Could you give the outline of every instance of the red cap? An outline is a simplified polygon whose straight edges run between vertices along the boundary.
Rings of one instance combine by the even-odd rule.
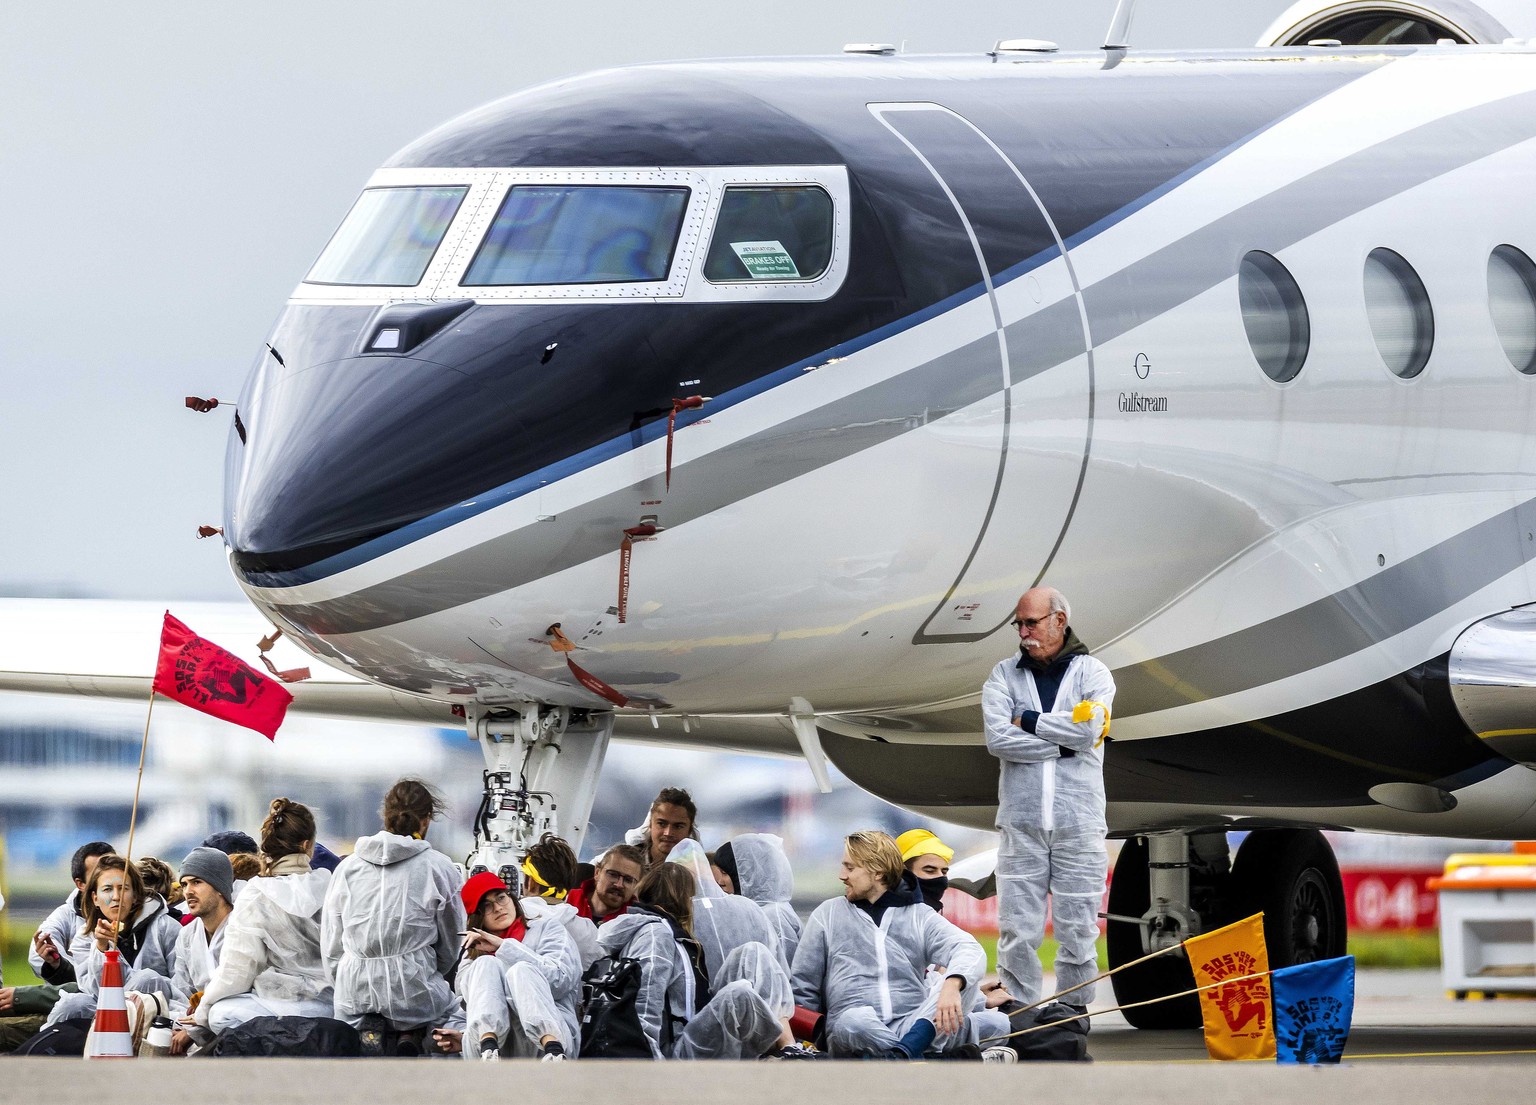
[[[507,887],[500,877],[490,872],[480,872],[469,879],[459,893],[467,914],[475,912],[483,895],[495,890],[508,891]]]

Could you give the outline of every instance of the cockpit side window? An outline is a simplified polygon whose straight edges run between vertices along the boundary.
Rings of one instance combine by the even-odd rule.
[[[345,285],[415,287],[420,283],[466,194],[468,186],[374,187],[363,192],[305,279],[307,283]]]
[[[510,188],[460,285],[469,286],[561,285],[666,281],[689,197],[689,188],[609,185],[517,185]]]
[[[729,186],[724,194],[703,275],[713,283],[803,281],[818,278],[828,267],[833,247],[833,203],[828,193],[819,187],[805,185]]]

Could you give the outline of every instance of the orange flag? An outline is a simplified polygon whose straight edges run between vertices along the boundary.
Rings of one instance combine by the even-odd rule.
[[[1275,1059],[1276,1053],[1272,1005],[1272,992],[1262,914],[1255,915],[1207,934],[1187,938],[1184,943],[1197,986],[1212,986],[1199,992],[1207,1053],[1214,1059]],[[1258,973],[1266,977],[1247,978]]]

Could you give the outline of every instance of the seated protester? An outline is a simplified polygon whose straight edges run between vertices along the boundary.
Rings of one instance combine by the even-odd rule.
[[[430,1027],[442,1024],[458,1003],[445,977],[457,963],[465,914],[459,898],[460,877],[452,862],[424,840],[432,820],[444,810],[442,799],[420,780],[401,779],[387,792],[381,808],[384,831],[357,840],[353,854],[342,861],[331,877],[321,921],[321,942],[327,975],[334,985],[334,1015],[361,1031],[364,1055],[420,1054],[422,1037]],[[388,1048],[384,1041],[386,1032],[396,1037]]]
[[[905,869],[916,879],[925,903],[938,912],[943,912],[943,897],[949,885],[948,873],[954,852],[928,829],[911,829],[896,837],[897,848],[901,851]],[[1012,995],[995,975],[989,975],[983,982],[971,1008],[973,1012],[1017,1005]]]
[[[531,849],[522,866],[521,895],[524,899],[524,913],[531,911],[529,899],[550,907],[566,905],[567,896],[580,882],[578,875],[579,865],[575,854],[566,841],[547,831]],[[556,911],[578,948],[583,972],[602,955],[596,934],[596,926],[591,918],[582,916],[575,907]]]
[[[924,902],[940,913],[943,909],[943,896],[948,887],[948,871],[955,852],[930,831],[924,829],[911,829],[896,837],[896,847],[900,850],[905,870],[913,875],[921,891]]]
[[[579,915],[590,919],[599,926],[626,912],[634,897],[645,866],[643,853],[636,847],[620,843],[611,847],[596,860],[595,875],[567,893],[567,903],[575,907]]]
[[[144,857],[136,862],[146,893],[160,896],[165,903],[167,913],[180,924],[186,924],[185,912],[178,908],[182,900],[179,886],[169,865],[155,857]]]
[[[780,837],[772,834],[746,834],[735,838],[716,850],[716,862],[734,886],[733,892],[754,901],[761,907],[775,931],[784,960],[792,964],[801,933],[801,921],[790,903],[793,893],[793,874]]]
[[[626,833],[626,843],[639,847],[643,855],[646,869],[665,860],[674,846],[684,839],[698,840],[697,819],[697,808],[688,791],[681,788],[666,787],[661,790],[651,804],[644,826]]]
[[[259,1016],[332,1017],[332,992],[320,951],[320,916],[332,873],[310,868],[309,855],[315,838],[315,820],[308,808],[285,798],[273,799],[260,835],[266,875],[252,879],[240,892],[225,926],[222,953],[193,1016],[196,1024],[217,1034]]]
[[[93,1019],[107,951],[115,946],[121,959],[124,989],[171,996],[179,923],[170,918],[159,895],[146,895],[138,869],[116,854],[100,856],[85,887],[85,928],[72,949],[80,992],[63,994],[45,1022],[45,1028],[63,1021]]]
[[[200,1001],[221,955],[225,928],[237,891],[228,855],[210,847],[199,847],[192,850],[182,862],[179,875],[188,916],[177,942],[175,970],[172,979],[171,1019],[175,1023],[170,1048],[171,1055],[185,1055],[194,1045],[205,1047],[212,1043],[213,1034],[195,1024],[188,1010],[194,998]]]
[[[497,1062],[505,1049],[515,1056],[557,1061],[579,1054],[578,1005],[582,971],[579,952],[564,923],[566,913],[574,916],[573,908],[567,904],[546,905],[541,898],[529,898],[520,903],[495,874],[484,871],[469,878],[462,890],[462,902],[469,912],[465,944],[467,959],[458,966],[455,987],[465,1006],[464,1056]]]
[[[71,874],[75,888],[62,904],[54,909],[34,933],[29,961],[35,974],[46,983],[61,985],[75,981],[75,965],[69,954],[78,937],[84,930],[84,889],[101,855],[115,854],[115,847],[103,841],[94,841],[78,847],[71,858]]]
[[[971,1012],[987,960],[978,942],[923,903],[915,879],[904,871],[899,850],[889,835],[865,830],[846,837],[840,877],[846,888],[845,896],[821,903],[806,924],[793,966],[792,977],[796,1004],[826,1014],[826,1036],[832,1055],[910,1058],[956,1050],[1008,1031],[1005,1016],[989,1012]],[[929,965],[940,966],[930,976]]]
[[[776,932],[761,907],[745,897],[725,893],[714,879],[706,854],[697,841],[683,840],[672,849],[666,862],[680,866],[694,878],[695,886],[692,896],[692,932],[703,948],[706,972],[712,979],[719,976],[726,958],[736,948],[752,942],[763,944],[779,961],[787,977],[788,967],[783,963]],[[791,1010],[786,1008],[783,1015],[787,1016]]]
[[[655,1058],[758,1058],[768,1054],[799,1057],[805,1053],[795,1046],[787,1017],[778,1016],[772,1004],[788,1004],[788,993],[774,994],[775,980],[781,986],[783,977],[775,956],[762,944],[750,943],[736,949],[726,960],[709,998],[710,983],[704,969],[704,952],[690,930],[696,880],[680,864],[664,863],[652,869],[641,882],[637,902],[626,914],[599,928],[599,940],[609,955],[639,960],[642,986],[635,1006]]]

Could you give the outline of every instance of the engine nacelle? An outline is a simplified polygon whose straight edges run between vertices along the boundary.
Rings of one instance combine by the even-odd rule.
[[[1511,610],[1479,621],[1462,633],[1449,652],[1448,678],[1453,701],[1466,724],[1496,752],[1536,768],[1536,606]]]
[[[1510,38],[1536,35],[1531,4],[1517,0],[1437,0],[1433,3],[1416,3],[1399,0],[1301,0],[1282,13],[1261,35],[1257,44],[1262,47],[1303,45],[1316,41],[1335,41],[1342,45],[1427,45],[1447,40],[1458,43],[1500,43]]]

